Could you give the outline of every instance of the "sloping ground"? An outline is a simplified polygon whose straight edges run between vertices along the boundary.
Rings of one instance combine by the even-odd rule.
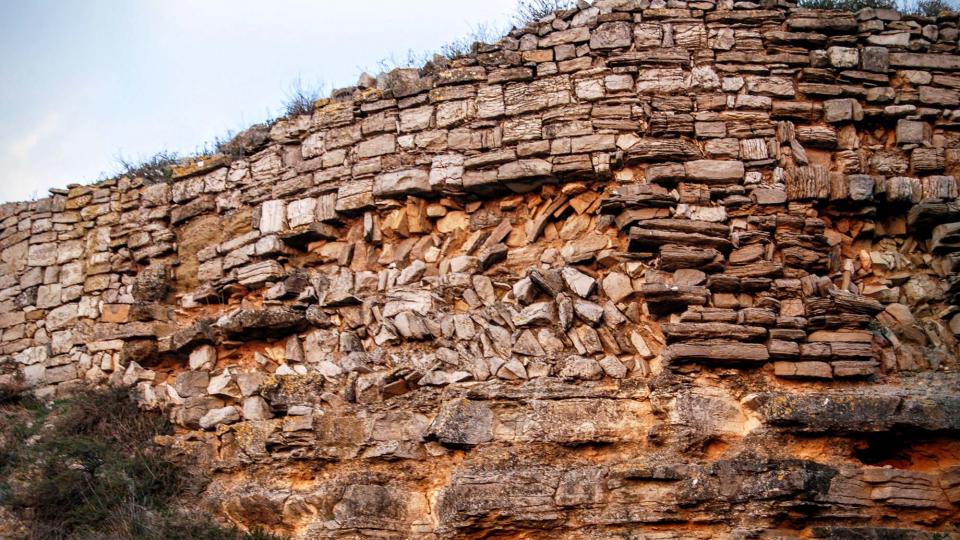
[[[3,206],[1,223],[3,365],[48,398],[89,383],[133,386],[143,407],[163,410],[179,428],[159,440],[174,456],[213,475],[204,504],[236,524],[300,538],[956,538],[960,482],[960,396],[957,371],[957,263],[960,64],[956,15],[930,20],[870,9],[854,14],[737,3],[600,1],[541,20],[446,66],[392,72],[373,85],[337,91],[312,114],[282,120],[249,141],[250,158],[215,156],[184,165],[170,184],[145,185],[136,178],[60,192],[41,202]]]
[[[142,411],[123,388],[83,390],[67,399],[44,403],[12,388],[0,387],[0,537],[7,539],[26,538],[33,540],[166,540],[172,538],[193,538],[209,540],[270,540],[275,537],[259,532],[245,534],[233,527],[221,528],[215,517],[193,508],[176,509],[174,505],[186,505],[204,486],[204,471],[167,460],[162,448],[153,443],[153,437],[171,431],[169,423],[159,413]]]

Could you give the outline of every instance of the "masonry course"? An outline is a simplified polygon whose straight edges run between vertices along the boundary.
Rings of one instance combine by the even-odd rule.
[[[927,18],[868,8],[855,13],[802,9],[783,3],[600,0],[545,17],[461,57],[421,69],[399,69],[322,99],[312,114],[284,118],[245,137],[247,157],[205,156],[181,164],[166,184],[128,177],[55,191],[45,200],[0,205],[0,381],[25,383],[41,398],[60,398],[85,385],[129,386],[143,408],[162,410],[178,428],[158,442],[211,476],[201,501],[224,520],[297,538],[960,538],[960,377],[957,372],[960,130],[958,16]]]

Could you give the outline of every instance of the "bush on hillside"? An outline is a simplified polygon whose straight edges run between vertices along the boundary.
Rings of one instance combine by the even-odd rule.
[[[157,540],[171,538],[198,538],[220,540],[260,540],[272,537],[261,533],[246,533],[219,527],[210,517],[197,512],[182,513],[173,508],[177,497],[202,488],[202,478],[169,460],[153,442],[153,437],[171,432],[171,427],[161,414],[142,412],[123,390],[82,391],[72,398],[47,405],[29,399],[9,400],[0,407],[0,503],[24,518],[30,538],[40,540],[110,539],[123,540]]]

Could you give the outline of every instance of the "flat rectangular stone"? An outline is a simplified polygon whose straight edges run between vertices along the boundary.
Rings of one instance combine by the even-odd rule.
[[[762,344],[758,344],[730,342],[708,342],[706,343],[677,343],[669,346],[663,355],[673,361],[697,361],[731,363],[763,363],[769,360],[768,348]]]
[[[367,158],[394,153],[396,150],[396,137],[391,134],[385,134],[367,139],[361,142],[357,147],[357,155],[361,158]]]
[[[429,171],[422,169],[408,169],[381,174],[377,176],[373,185],[373,195],[376,197],[395,197],[404,195],[430,192]]]
[[[834,376],[840,378],[866,377],[875,374],[878,366],[878,362],[872,360],[868,361],[843,360],[831,362],[833,370]]]
[[[570,103],[572,99],[571,86],[569,76],[564,75],[560,76],[539,79],[526,83],[516,83],[507,85],[504,92],[505,111],[507,115],[514,115],[529,112],[539,111],[547,108]]]
[[[794,362],[779,361],[774,363],[774,372],[776,376],[787,378],[812,379],[832,379],[833,375],[831,367],[829,363],[816,361]]]
[[[338,187],[337,198],[335,208],[335,212],[346,212],[357,211],[372,206],[373,202],[372,188],[373,178],[364,178],[341,183]]]
[[[589,41],[591,37],[588,27],[576,27],[570,29],[552,32],[539,40],[539,47],[544,48],[555,47],[553,46],[569,43],[576,43]]]
[[[785,189],[771,188],[757,188],[751,192],[751,196],[756,203],[760,205],[782,204],[787,201],[787,195]]]
[[[526,159],[504,164],[499,167],[497,176],[499,180],[509,180],[532,177],[541,177],[550,175],[552,168],[551,162],[541,159]]]
[[[715,160],[695,160],[684,163],[687,179],[709,184],[717,184],[740,183],[744,177],[745,171],[743,163],[739,161]]]
[[[960,105],[960,91],[930,86],[920,86],[919,93],[920,103],[942,107],[955,107]]]
[[[598,134],[579,137],[575,137],[571,139],[571,152],[576,153],[593,152],[611,150],[616,149],[615,134]]]
[[[437,85],[445,85],[460,84],[470,82],[486,80],[487,76],[486,71],[482,66],[470,66],[466,67],[453,68],[440,71],[435,75]]]
[[[872,343],[873,339],[873,335],[869,332],[845,331],[838,331],[818,330],[808,335],[808,341],[815,342],[844,342],[867,343]]]
[[[960,56],[955,55],[899,52],[893,52],[889,54],[890,66],[911,69],[955,70],[960,70]]]

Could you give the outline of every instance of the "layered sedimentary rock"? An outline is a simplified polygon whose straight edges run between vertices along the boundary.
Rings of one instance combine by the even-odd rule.
[[[211,475],[202,503],[243,528],[262,528],[296,538],[955,538],[960,500],[960,378],[957,374],[958,286],[960,62],[957,17],[921,18],[871,8],[855,14],[737,3],[600,0],[515,30],[498,43],[428,70],[396,70],[318,103],[316,111],[243,134],[244,157],[209,156],[183,164],[167,184],[127,178],[55,192],[45,200],[0,206],[0,374],[52,399],[85,384],[129,385],[145,408],[162,409],[179,429],[159,442]]]

